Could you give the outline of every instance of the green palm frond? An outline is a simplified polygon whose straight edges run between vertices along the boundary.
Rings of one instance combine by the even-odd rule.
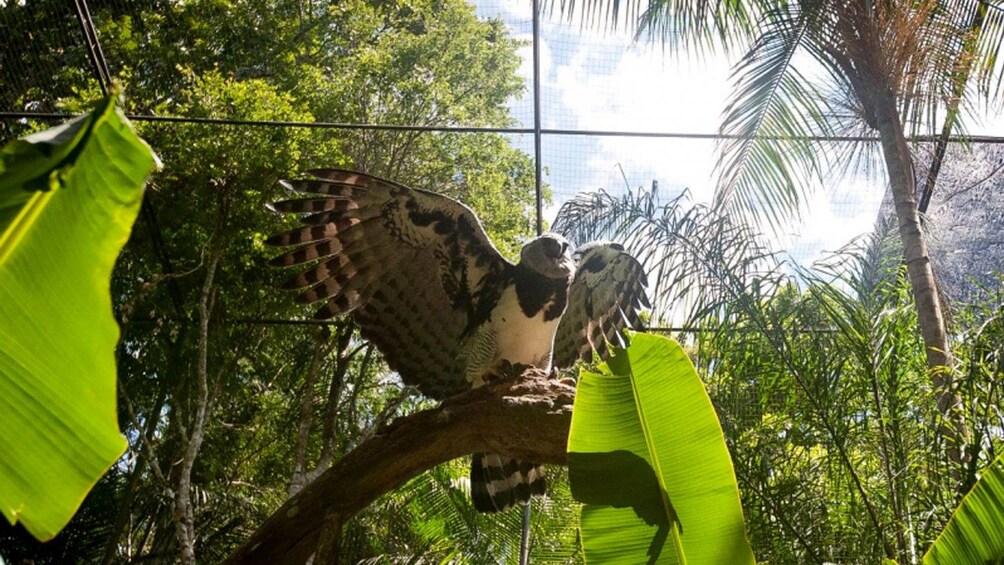
[[[734,86],[720,132],[731,137],[721,144],[718,166],[719,182],[717,197],[721,203],[747,217],[776,228],[797,215],[813,183],[808,181],[820,177],[819,161],[825,153],[816,151],[808,136],[830,134],[830,125],[826,117],[832,113],[813,81],[796,67],[796,56],[803,51],[814,56],[818,51],[812,41],[826,24],[824,6],[807,2],[775,7],[764,14],[760,24],[759,37],[733,70],[732,77]],[[822,70],[833,72],[825,64]]]
[[[969,2],[975,6],[975,13],[984,15],[982,24],[977,31],[977,36],[974,41],[975,47],[975,59],[977,63],[976,74],[978,88],[981,94],[996,102],[1000,101],[1001,91],[1004,86],[1004,61],[1001,57],[1001,49],[1004,44],[1004,6],[999,2]]]
[[[873,131],[864,120],[864,110],[853,92],[851,85],[841,76],[835,76],[820,92],[826,99],[826,106],[830,110],[826,118],[832,135],[840,140],[816,146],[825,150],[827,154],[826,168],[824,172],[824,184],[835,183],[850,177],[857,176],[873,181],[881,185],[885,183],[885,169],[881,147]]]
[[[645,35],[651,40],[660,40],[666,45],[691,53],[702,54],[713,51],[720,47],[726,50],[744,45],[750,40],[756,28],[757,14],[766,3],[729,0],[719,1],[651,0],[639,19],[637,37]]]
[[[580,22],[583,27],[593,27],[610,31],[615,31],[621,26],[630,31],[637,29],[643,3],[639,0],[544,0],[541,5],[541,10],[554,17],[556,11],[558,16],[571,21],[577,14],[581,18]]]
[[[544,0],[542,10],[553,17],[557,11],[558,16],[570,21],[578,15],[583,27],[592,27],[612,31],[622,28],[635,34],[635,40],[646,38],[652,41],[661,41],[664,46],[700,54],[720,48],[728,49],[746,44],[752,36],[760,6],[768,3],[760,1],[752,2],[736,0],[652,0],[648,2],[637,0]]]

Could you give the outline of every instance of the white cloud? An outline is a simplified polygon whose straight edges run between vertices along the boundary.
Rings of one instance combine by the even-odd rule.
[[[609,61],[609,46],[602,50],[607,52],[601,57],[596,55],[597,48],[585,43],[577,52],[569,64],[558,67],[556,87],[562,92],[562,105],[576,115],[579,127],[585,129],[630,131],[708,133],[716,131],[728,91],[728,62],[722,59],[714,59],[700,65],[674,61],[657,49],[641,46],[623,47],[615,64],[606,68],[596,68],[597,59],[602,64]]]
[[[825,190],[816,190],[805,207],[806,215],[784,235],[773,240],[771,245],[777,249],[786,249],[796,262],[807,267],[821,258],[842,248],[852,240],[873,231],[883,195],[884,185],[880,180],[858,177],[846,179],[838,185]]]
[[[517,50],[517,54],[521,57],[522,61],[517,73],[521,77],[526,81],[527,86],[531,91],[524,97],[532,100],[532,88],[534,78],[533,71],[533,61],[532,34],[521,34],[513,36],[517,39],[525,40],[527,44]],[[540,64],[542,76],[547,76],[550,72],[553,62],[552,52],[549,43],[542,38],[539,43]]]
[[[714,59],[702,64],[678,61],[657,47],[631,45],[627,37],[582,38],[573,46],[566,46],[572,55],[555,67],[555,82],[546,86],[549,90],[545,127],[585,130],[675,133],[713,133],[717,128],[728,91],[728,62],[722,59]],[[624,186],[620,168],[627,174],[629,186],[647,185],[654,179],[666,188],[689,188],[697,200],[708,201],[711,194],[711,176],[715,158],[714,143],[709,140],[604,136],[595,138],[596,148],[575,164],[581,178],[586,184],[617,189]],[[556,186],[558,193],[564,193],[564,187]]]
[[[695,61],[651,45],[634,45],[625,32],[615,34],[545,17],[542,22],[541,61],[543,126],[548,129],[709,134],[717,131],[730,89],[729,61],[721,57]],[[713,191],[713,171],[717,156],[715,140],[639,137],[545,135],[543,139],[543,160],[555,198],[544,214],[551,221],[561,203],[579,192],[604,188],[617,194],[626,188],[647,187],[656,179],[664,196],[670,196],[687,187],[695,201],[709,202]],[[816,192],[805,209],[805,219],[771,241],[779,249],[786,249],[803,266],[847,244],[851,239],[872,231],[882,194],[879,180],[849,179]],[[500,8],[517,38],[532,40],[530,2],[503,1]],[[532,125],[532,93],[512,105],[516,115],[526,125]],[[532,50],[529,45],[519,50],[524,62],[519,71],[532,89]],[[532,153],[532,138],[518,142]]]

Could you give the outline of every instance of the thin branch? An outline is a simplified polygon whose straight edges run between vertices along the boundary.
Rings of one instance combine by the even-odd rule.
[[[943,202],[947,202],[959,195],[963,194],[992,179],[1004,168],[1004,161],[984,177],[962,188],[951,193],[951,194],[944,198]],[[922,213],[925,210],[921,209]]]

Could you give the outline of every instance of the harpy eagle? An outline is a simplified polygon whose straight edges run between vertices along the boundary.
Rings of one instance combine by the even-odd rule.
[[[427,396],[441,400],[505,375],[515,366],[526,365],[545,370],[570,367],[579,359],[591,360],[593,350],[605,357],[609,344],[624,346],[623,328],[640,326],[638,312],[649,305],[645,292],[646,277],[639,262],[616,243],[592,243],[575,250],[558,234],[546,233],[524,244],[516,265],[505,259],[489,240],[476,215],[462,203],[442,195],[405,186],[357,172],[327,169],[311,171],[312,179],[279,181],[289,190],[314,195],[272,204],[278,212],[301,214],[304,226],[269,238],[268,245],[295,247],[271,261],[274,266],[312,265],[286,282],[283,288],[301,291],[296,300],[305,303],[323,302],[315,317],[320,318],[351,314],[365,336],[379,348],[391,368]],[[485,452],[472,455],[471,492],[474,507],[483,512],[500,511],[545,492],[545,477],[539,465]]]

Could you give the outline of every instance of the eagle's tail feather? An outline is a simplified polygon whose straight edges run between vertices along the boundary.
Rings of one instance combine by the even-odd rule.
[[[546,478],[542,467],[536,463],[516,460],[491,453],[474,453],[472,459],[470,480],[472,500],[476,509],[481,512],[499,512],[519,503],[528,502],[532,496],[542,496],[546,489]]]

